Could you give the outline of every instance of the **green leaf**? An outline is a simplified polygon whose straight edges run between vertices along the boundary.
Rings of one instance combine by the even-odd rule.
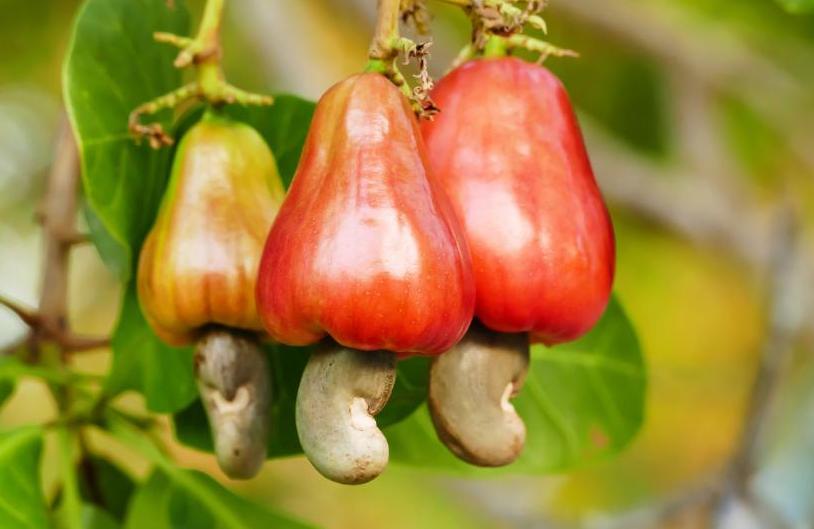
[[[789,12],[797,14],[801,14],[814,12],[814,0],[778,0],[779,3]]]
[[[193,348],[175,348],[164,344],[153,332],[146,321],[139,305],[134,285],[130,284],[126,291],[118,323],[111,342],[113,353],[113,365],[104,390],[110,395],[115,395],[126,390],[136,390],[144,395],[149,409],[159,413],[172,413],[184,408],[195,398],[197,391],[193,370]]]
[[[85,381],[98,379],[95,375],[82,374],[68,371],[50,366],[26,363],[16,357],[10,356],[0,357],[0,403],[3,399],[3,387],[9,388],[9,383],[12,388],[15,381],[23,377],[39,378],[56,385],[65,385],[78,384]]]
[[[0,527],[25,529],[34,528],[49,528],[47,505],[43,494],[39,469],[42,444],[42,431],[38,428],[24,428],[5,433],[0,433]]]
[[[77,474],[79,478],[79,489],[82,499],[86,502],[99,507],[108,516],[115,520],[123,520],[131,496],[135,488],[135,484],[131,476],[108,460],[97,456],[92,456],[81,461]]]
[[[273,513],[234,494],[204,473],[180,468],[155,444],[153,439],[131,423],[128,417],[110,408],[105,415],[105,423],[112,435],[141,454],[156,465],[156,470],[146,484],[135,494],[128,510],[126,528],[138,529],[146,527],[158,529],[177,529],[181,527],[199,528],[208,526],[211,521],[216,529],[252,529],[258,527],[291,528],[296,529],[309,527],[280,514]],[[194,525],[178,525],[179,519],[193,505],[196,510]]]
[[[128,115],[138,105],[177,88],[181,82],[181,74],[172,64],[176,49],[153,41],[153,32],[164,31],[185,35],[189,30],[189,16],[182,0],[169,3],[164,0],[88,0],[81,9],[77,18],[63,74],[64,98],[81,154],[83,191],[92,214],[88,217],[92,236],[103,258],[126,280],[130,275],[136,252],[152,222],[165,186],[171,154],[171,149],[152,150],[146,141],[136,144],[128,132]],[[169,129],[170,112],[165,112],[154,117]]]
[[[643,419],[646,385],[645,365],[635,331],[618,301],[613,297],[601,321],[581,340],[552,348],[533,346],[531,366],[524,388],[513,403],[527,427],[527,441],[523,453],[515,463],[505,468],[508,473],[542,473],[563,471],[618,452],[629,443],[640,427]],[[426,406],[422,407],[408,419],[385,430],[389,443],[391,461],[426,467],[467,472],[496,472],[469,466],[456,459],[438,440]]]
[[[105,264],[116,277],[125,280],[129,277],[131,265],[131,251],[129,247],[121,244],[107,230],[99,217],[89,205],[85,202],[82,209],[88,228],[89,236],[97,250],[102,260]]]
[[[108,512],[93,505],[86,505],[88,504],[82,506],[81,520],[83,529],[119,529],[121,526]]]
[[[157,469],[132,499],[125,528],[130,529],[227,529],[254,529],[264,527],[279,529],[303,529],[309,526],[282,515],[267,510],[231,492],[206,474],[196,471],[176,468],[170,474]]]
[[[270,417],[270,432],[267,457],[272,458],[302,454],[295,424],[295,408],[297,391],[302,374],[310,354],[311,348],[292,347],[279,344],[264,344],[269,360],[270,374],[274,381],[273,388],[274,395]],[[387,405],[377,418],[378,423],[383,427],[405,419],[426,399],[429,359],[417,357],[399,362],[397,377],[392,396]],[[209,452],[213,451],[211,432],[205,412],[200,400],[196,399],[190,406],[174,416],[175,434],[178,440],[186,445]]]

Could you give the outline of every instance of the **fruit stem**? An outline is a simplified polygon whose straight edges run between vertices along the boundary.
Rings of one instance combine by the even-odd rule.
[[[398,52],[394,44],[399,38],[399,32],[400,0],[379,0],[378,4],[377,21],[373,39],[369,51],[369,58],[372,60],[385,60],[394,59]]]
[[[204,12],[198,32],[191,46],[182,50],[182,54],[192,48],[188,61],[197,63],[197,79],[200,91],[207,100],[213,100],[218,98],[220,94],[220,88],[224,80],[221,62],[222,51],[220,41],[220,33],[224,4],[224,0],[207,0]]]
[[[417,44],[411,40],[400,36],[399,29],[399,23],[401,12],[401,0],[378,0],[378,13],[375,31],[368,53],[369,61],[364,71],[379,73],[387,77],[407,98],[411,103],[416,114],[420,117],[429,118],[438,111],[429,97],[428,92],[432,86],[432,82],[427,71],[428,43]],[[417,76],[421,81],[420,85],[413,91],[396,64],[397,59],[400,53],[404,53],[406,59],[417,58],[421,73]]]
[[[506,39],[502,37],[494,35],[491,35],[487,41],[483,51],[483,56],[489,58],[497,58],[506,56],[509,50],[508,44]]]
[[[173,64],[177,68],[185,68],[193,64],[196,69],[195,81],[141,105],[131,112],[129,119],[129,129],[136,138],[147,137],[152,148],[173,144],[173,138],[166,133],[158,122],[145,125],[140,123],[140,117],[145,114],[153,114],[161,110],[175,107],[189,100],[196,99],[204,101],[214,106],[235,103],[243,105],[269,105],[273,103],[273,97],[249,93],[231,85],[226,81],[222,66],[222,51],[220,36],[225,0],[207,0],[196,36],[192,38],[157,31],[153,38],[158,42],[170,44],[181,49]]]
[[[573,50],[558,47],[548,42],[525,35],[517,34],[504,38],[505,45],[509,50],[517,48],[521,48],[539,54],[538,61],[540,63],[550,56],[561,57],[579,57],[579,53]]]

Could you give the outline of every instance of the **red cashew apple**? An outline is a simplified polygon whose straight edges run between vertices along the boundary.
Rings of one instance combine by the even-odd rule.
[[[332,87],[319,101],[295,177],[268,237],[260,266],[257,290],[258,307],[269,334],[278,341],[292,345],[313,344],[327,335],[346,347],[363,350],[385,349],[401,353],[440,354],[460,340],[470,323],[474,305],[474,289],[469,255],[445,195],[433,187],[427,168],[423,144],[416,119],[404,95],[380,73],[358,74]]]
[[[442,112],[433,120],[421,124],[432,170],[450,198],[462,224],[471,253],[477,293],[476,316],[490,329],[502,332],[528,332],[548,345],[576,339],[596,324],[608,302],[614,274],[614,237],[611,221],[598,188],[569,98],[561,82],[544,67],[513,58],[473,60],[455,69],[438,83],[431,96]]]

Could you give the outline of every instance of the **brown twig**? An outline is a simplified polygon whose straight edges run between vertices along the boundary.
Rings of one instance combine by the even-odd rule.
[[[42,223],[45,245],[41,293],[39,307],[39,315],[42,327],[52,332],[61,333],[67,331],[67,297],[70,238],[65,237],[67,227],[73,228],[76,224],[79,172],[79,161],[77,148],[67,119],[63,119],[60,128],[54,160],[49,177],[43,203],[43,219]]]
[[[0,296],[0,304],[13,312],[24,323],[30,327],[32,327],[39,324],[39,317],[36,312],[23,307],[19,304],[1,295]]]
[[[45,194],[36,216],[42,226],[45,249],[42,267],[42,283],[38,309],[28,309],[0,295],[0,304],[12,310],[29,328],[29,334],[19,342],[4,350],[7,355],[26,345],[32,360],[36,360],[42,345],[47,342],[58,345],[64,357],[70,353],[99,349],[110,344],[107,338],[88,337],[74,334],[68,326],[67,307],[69,256],[72,247],[87,240],[87,236],[75,230],[77,214],[80,166],[77,148],[67,118],[63,118],[58,134],[53,163],[49,175]]]

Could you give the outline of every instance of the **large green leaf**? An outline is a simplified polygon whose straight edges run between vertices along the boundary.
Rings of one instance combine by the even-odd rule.
[[[90,210],[89,223],[94,241],[106,262],[125,279],[131,274],[133,260],[155,214],[165,185],[171,153],[169,149],[153,150],[144,142],[136,144],[128,132],[128,115],[138,105],[179,87],[181,75],[172,65],[177,49],[153,42],[153,33],[160,30],[187,35],[189,26],[188,15],[183,0],[87,0],[77,17],[64,71],[63,80],[66,105],[81,154],[83,190]],[[156,117],[168,128],[170,113],[166,112]]]
[[[114,395],[126,390],[136,390],[144,395],[149,409],[161,413],[172,413],[186,407],[195,397],[197,393],[193,370],[193,349],[189,347],[183,348],[176,348],[166,345],[152,332],[141,311],[134,286],[131,284],[125,293],[122,310],[111,343],[113,351],[113,366],[106,382],[105,389],[108,394]]]
[[[0,434],[0,527],[26,529],[46,529],[50,527],[47,508],[42,490],[39,467],[42,444],[42,431],[37,428],[24,428]]]
[[[192,470],[176,469],[171,475],[157,469],[136,494],[130,506],[125,527],[129,529],[178,529],[182,528],[197,529],[254,529],[258,528],[293,529],[304,529],[310,526],[267,510],[233,493],[205,474]]]
[[[274,381],[273,386],[274,397],[269,419],[271,427],[267,454],[269,458],[289,456],[302,453],[295,426],[295,402],[300,379],[310,353],[310,348],[291,347],[278,344],[267,344],[265,348],[269,359],[270,375]],[[399,362],[396,383],[390,400],[377,419],[381,427],[393,424],[409,416],[426,398],[428,363],[427,358],[414,358]],[[174,417],[176,437],[184,444],[202,450],[213,452],[213,443],[206,415],[200,400],[196,401]]]
[[[531,473],[562,471],[617,452],[633,438],[643,420],[646,380],[644,362],[635,332],[619,302],[614,297],[598,325],[583,338],[575,342],[551,348],[533,346],[530,370],[523,390],[513,403],[527,426],[527,440],[523,455],[513,464],[505,469],[510,472]],[[438,440],[425,405],[408,419],[385,430],[390,446],[391,461],[438,469],[485,473],[490,471],[476,469],[457,460]]]

